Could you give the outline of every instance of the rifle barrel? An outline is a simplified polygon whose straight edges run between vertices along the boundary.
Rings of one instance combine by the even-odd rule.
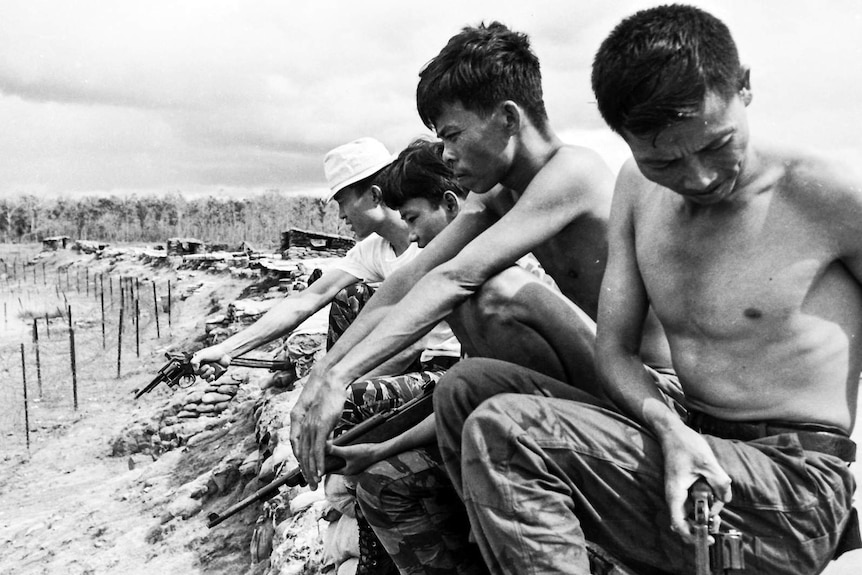
[[[433,412],[433,404],[431,400],[433,385],[429,385],[421,395],[409,401],[400,407],[388,412],[376,414],[344,433],[334,440],[335,445],[348,445],[356,443],[378,443],[416,425]],[[215,512],[211,513],[207,516],[207,526],[211,528],[256,502],[274,497],[282,485],[305,485],[305,479],[298,465],[287,474],[274,480],[241,501],[230,507],[220,514]],[[327,454],[324,461],[323,475],[339,472],[346,463],[343,458]]]

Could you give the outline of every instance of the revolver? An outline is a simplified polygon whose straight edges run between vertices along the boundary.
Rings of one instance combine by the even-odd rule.
[[[719,531],[719,518],[710,518],[709,511],[713,501],[713,493],[707,482],[700,478],[692,486],[689,493],[690,500],[693,506],[693,518],[695,537],[695,557],[696,575],[723,575],[745,568],[742,547],[742,534],[737,530],[731,529],[723,533]],[[710,535],[714,542],[710,544]]]
[[[160,369],[158,374],[149,384],[137,391],[135,399],[151,391],[161,383],[166,383],[173,391],[178,387],[188,387],[194,383],[196,375],[191,365],[192,354],[187,352],[166,352],[168,362]],[[283,360],[271,360],[252,358],[238,357],[231,360],[231,365],[240,367],[267,368],[271,371],[280,371],[294,368],[294,364],[289,359]],[[227,370],[223,370],[216,375],[216,379],[222,375]]]

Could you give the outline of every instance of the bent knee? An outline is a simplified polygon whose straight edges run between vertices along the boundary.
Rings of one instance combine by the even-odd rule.
[[[526,285],[532,283],[543,285],[537,278],[525,270],[517,266],[512,266],[503,270],[483,283],[480,288],[473,297],[474,303],[478,310],[492,315],[505,315],[506,311],[511,309],[512,300],[520,289]]]
[[[358,476],[356,484],[356,496],[363,506],[378,508],[393,508],[407,501],[412,501],[427,491],[436,491],[450,484],[441,464],[439,453],[433,448],[422,448],[404,452],[373,464]]]
[[[446,412],[451,407],[461,403],[468,390],[470,382],[475,382],[480,376],[483,370],[484,358],[468,358],[458,362],[449,369],[435,385],[434,396],[434,406],[435,412]]]
[[[464,422],[462,434],[462,460],[468,458],[472,459],[477,457],[481,459],[483,452],[487,453],[493,444],[505,443],[512,434],[516,434],[522,428],[508,416],[512,407],[516,406],[528,398],[514,394],[503,394],[488,399],[473,411]]]

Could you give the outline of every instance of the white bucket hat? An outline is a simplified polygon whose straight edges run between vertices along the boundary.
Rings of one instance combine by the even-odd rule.
[[[331,191],[326,201],[331,201],[337,193],[346,187],[374,174],[391,163],[395,158],[382,143],[372,137],[365,137],[340,146],[327,153],[324,159],[324,171],[326,179]]]

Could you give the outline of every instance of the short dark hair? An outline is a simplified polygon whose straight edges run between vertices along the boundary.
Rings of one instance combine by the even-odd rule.
[[[381,188],[383,201],[389,207],[397,210],[409,200],[422,197],[432,203],[435,207],[441,205],[445,191],[451,191],[463,199],[469,193],[458,182],[451,169],[442,158],[443,142],[424,139],[417,139],[407,146],[385,170],[377,180],[377,185]]]
[[[699,111],[708,91],[714,91],[727,98],[742,88],[743,72],[735,43],[726,25],[711,14],[691,6],[674,4],[660,6],[640,11],[622,21],[602,43],[594,59],[592,71],[592,87],[602,116],[613,131],[620,133],[626,131],[637,136],[653,135]]]
[[[511,30],[501,23],[495,21],[487,25],[483,23],[475,27],[466,27],[450,39],[445,47],[419,73],[420,80],[417,87],[417,108],[423,123],[432,129],[444,105],[460,102],[468,109],[481,114],[489,114],[501,101],[512,100],[524,108],[529,118],[541,131],[547,126],[547,113],[544,104],[539,60],[531,49],[528,35]]]

